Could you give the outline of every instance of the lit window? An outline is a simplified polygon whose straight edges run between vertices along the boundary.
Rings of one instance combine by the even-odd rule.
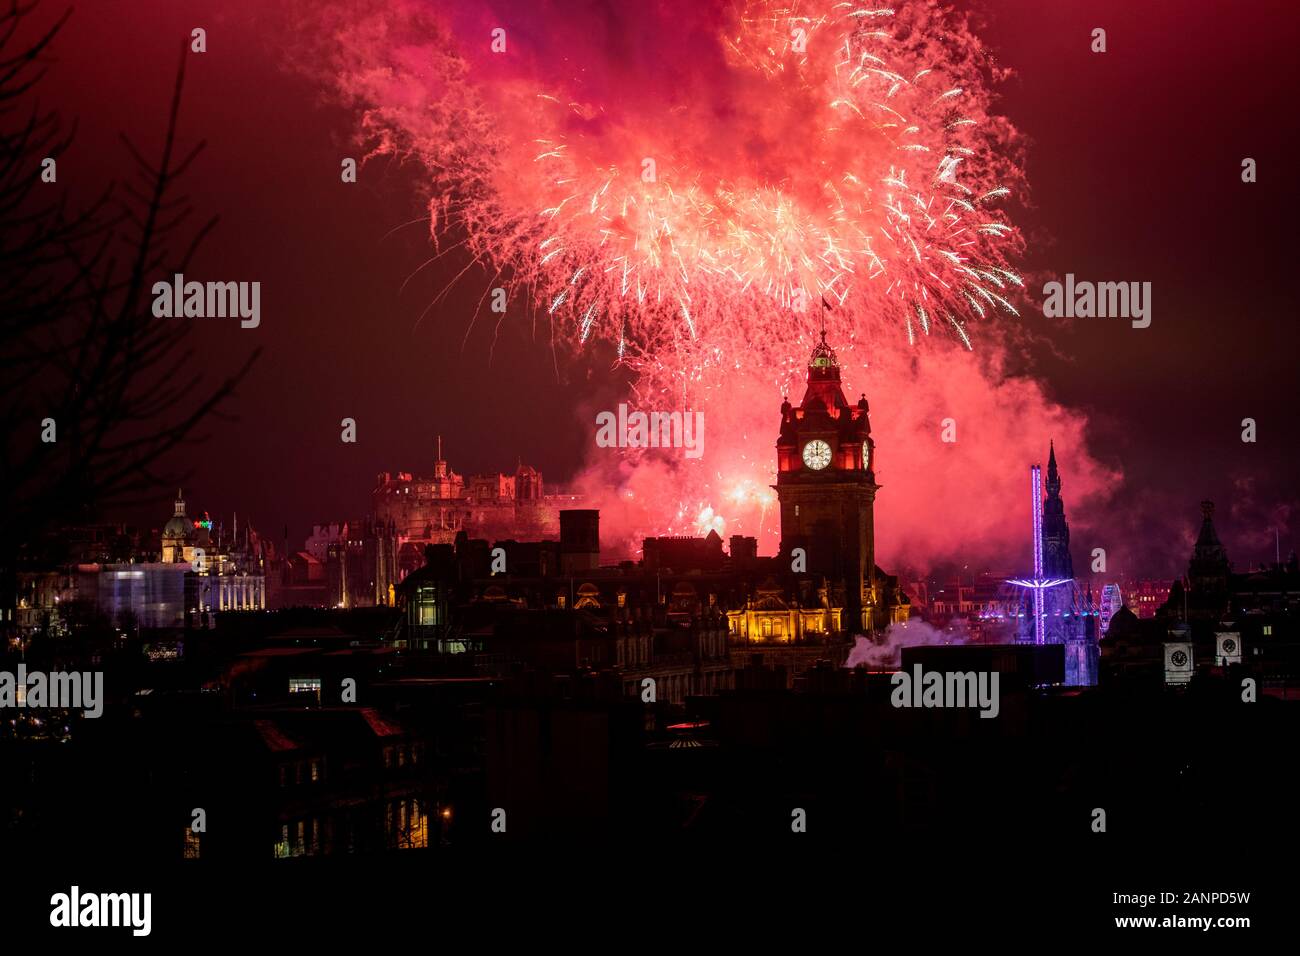
[[[281,825],[281,839],[274,845],[274,856],[277,858],[286,858],[290,856],[290,850],[288,832],[288,825]]]
[[[289,679],[289,693],[313,693],[319,696],[321,689],[321,678],[317,677],[297,677]]]
[[[440,623],[439,620],[437,600],[437,590],[433,587],[425,586],[419,588],[417,596],[417,621],[420,626],[434,626]]]

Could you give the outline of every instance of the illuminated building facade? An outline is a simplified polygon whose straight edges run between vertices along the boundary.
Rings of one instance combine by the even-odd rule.
[[[1157,612],[1169,599],[1171,588],[1170,581],[1150,580],[1126,581],[1124,590],[1127,594],[1127,605],[1139,619],[1153,619]]]
[[[132,564],[80,565],[77,569],[79,595],[89,597],[120,628],[132,622],[144,629],[168,629],[184,627],[187,595],[187,575],[194,575],[189,565],[173,561]]]
[[[830,607],[827,587],[818,588],[816,598],[807,605],[787,596],[785,589],[771,585],[758,587],[755,598],[747,602],[744,607],[727,612],[730,632],[734,639],[741,642],[760,645],[801,643],[810,639],[823,640],[841,632],[843,621],[843,607]]]
[[[259,535],[246,523],[241,537],[237,522],[228,541],[222,532],[215,533],[211,518],[193,519],[188,516],[184,497],[178,492],[172,517],[162,526],[156,560],[83,564],[76,567],[79,594],[89,598],[116,623],[130,622],[143,629],[165,629],[214,626],[213,614],[225,611],[257,611],[266,609],[265,559]]]

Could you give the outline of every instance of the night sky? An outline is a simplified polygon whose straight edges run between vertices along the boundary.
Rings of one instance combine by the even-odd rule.
[[[194,508],[248,520],[276,538],[286,523],[295,547],[313,524],[365,514],[376,472],[430,470],[437,433],[457,472],[512,470],[520,457],[556,482],[578,471],[592,435],[573,410],[608,383],[609,371],[552,352],[545,326],[516,310],[496,329],[490,317],[465,333],[485,279],[471,274],[420,322],[422,311],[466,261],[450,256],[403,284],[431,255],[416,165],[382,161],[367,165],[358,185],[339,183],[339,159],[350,154],[355,118],[283,59],[296,31],[284,4],[254,0],[101,0],[79,4],[57,43],[40,98],[79,123],[75,144],[59,164],[69,194],[90,196],[129,168],[119,131],[150,147],[159,141],[181,45],[195,25],[208,30],[208,53],[189,59],[181,134],[209,143],[187,186],[199,213],[222,218],[189,272],[263,282],[261,328],[241,331],[237,322],[196,322],[191,362],[179,374],[214,380],[261,345],[266,352],[228,410],[239,420],[209,422],[206,443],[178,452],[172,471],[192,471],[184,492]],[[973,5],[982,39],[1015,74],[1000,87],[1000,108],[1028,139],[1029,209],[1018,217],[1029,243],[1023,265],[1035,298],[1049,276],[1153,283],[1153,325],[1138,331],[1122,320],[1082,319],[1069,324],[1023,309],[1024,370],[1041,379],[1052,399],[1087,416],[1090,454],[1126,476],[1102,514],[1079,514],[1070,497],[1070,449],[1058,447],[1078,566],[1088,550],[1077,528],[1090,525],[1141,538],[1125,571],[1169,574],[1182,566],[1204,496],[1219,502],[1219,528],[1238,568],[1273,557],[1273,527],[1281,528],[1283,555],[1293,548],[1300,427],[1294,411],[1297,302],[1294,281],[1295,52],[1300,18],[1285,0],[1051,2],[998,0]],[[161,488],[153,511],[106,515],[158,526],[169,515],[172,489]],[[978,507],[995,507],[954,473],[951,490]],[[357,419],[359,444],[340,445],[339,420]],[[1098,25],[1108,31],[1108,53],[1091,54],[1088,36]],[[1242,158],[1258,161],[1259,182],[1241,183]],[[1258,443],[1240,441],[1244,417],[1258,420]],[[888,404],[873,394],[873,415]]]

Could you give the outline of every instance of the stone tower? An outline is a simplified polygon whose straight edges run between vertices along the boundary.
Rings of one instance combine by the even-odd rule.
[[[1061,497],[1061,483],[1054,451],[1054,442],[1050,445],[1046,484],[1046,497],[1043,503],[1043,517],[1042,536],[1044,576],[1048,578],[1073,579],[1074,575],[1069,543],[1069,528],[1065,516],[1063,501]]]
[[[888,625],[876,576],[874,545],[875,454],[865,394],[852,406],[844,397],[837,358],[823,333],[809,360],[806,391],[798,407],[783,401],[777,446],[778,470],[776,489],[780,505],[782,559],[795,562],[794,549],[804,548],[808,573],[824,574],[834,583],[844,583],[844,626],[870,631]]]

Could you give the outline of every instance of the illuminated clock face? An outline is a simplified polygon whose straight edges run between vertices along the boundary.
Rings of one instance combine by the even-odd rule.
[[[825,441],[819,440],[812,440],[805,445],[802,455],[804,464],[809,468],[815,470],[821,470],[828,466],[832,458],[830,446]]]
[[[869,441],[864,441],[862,445],[862,455],[863,469],[868,471],[871,467],[870,450]]]

